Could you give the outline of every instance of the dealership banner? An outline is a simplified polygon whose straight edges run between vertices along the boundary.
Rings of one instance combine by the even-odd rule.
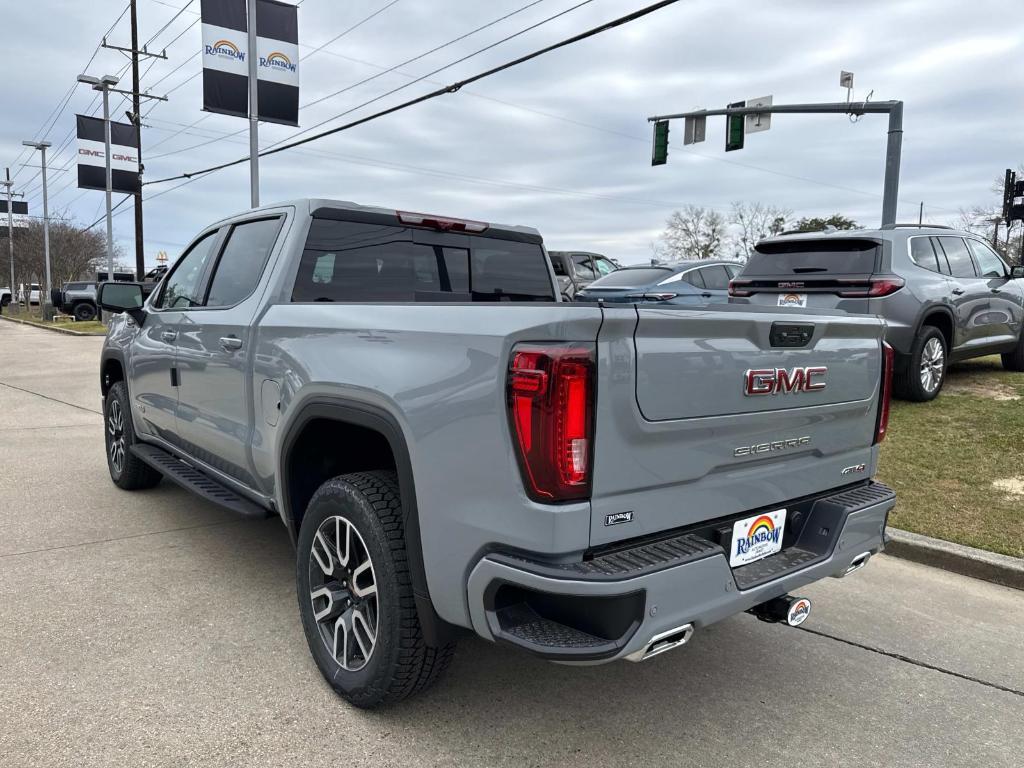
[[[106,190],[104,119],[77,114],[78,162],[78,188]],[[133,194],[140,190],[137,130],[132,124],[111,121],[111,149],[112,191],[120,193]]]
[[[29,223],[28,210],[28,206],[27,202],[21,201],[12,201],[11,212],[12,210],[12,222],[14,227],[27,227]],[[0,235],[5,236],[7,231],[8,217],[8,205],[7,200],[0,199]]]
[[[254,62],[249,60],[247,0],[201,0],[203,71],[203,110],[242,117],[248,117],[248,77],[250,65],[255,64],[257,71],[259,120],[297,126],[299,94],[297,6],[275,0],[256,0],[257,48]]]

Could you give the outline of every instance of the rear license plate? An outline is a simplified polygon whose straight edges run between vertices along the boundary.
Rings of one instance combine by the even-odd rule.
[[[738,521],[734,524],[730,557],[730,567],[736,567],[753,562],[781,551],[786,517],[786,509],[771,511]]]
[[[777,306],[782,307],[786,307],[807,308],[807,294],[789,293],[784,294],[779,294],[777,302]]]

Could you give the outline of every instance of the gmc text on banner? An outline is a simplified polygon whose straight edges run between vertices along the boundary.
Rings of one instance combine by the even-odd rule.
[[[78,162],[78,188],[106,190],[104,120],[77,114]],[[111,148],[112,192],[133,194],[139,191],[139,167],[136,128],[130,124],[111,121]]]

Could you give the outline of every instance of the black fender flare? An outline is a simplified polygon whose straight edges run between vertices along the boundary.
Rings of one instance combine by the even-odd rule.
[[[110,361],[114,361],[119,364],[123,373],[123,378],[127,384],[127,365],[122,351],[115,347],[108,346],[102,350],[99,367],[101,392],[105,398],[110,385],[106,380],[106,372],[107,365]]]
[[[281,440],[277,460],[279,493],[282,517],[293,545],[296,544],[298,532],[295,528],[295,511],[290,508],[290,490],[287,469],[290,455],[305,426],[314,420],[321,419],[358,426],[376,431],[385,437],[394,456],[403,508],[403,523],[409,567],[417,611],[427,644],[436,647],[451,641],[458,635],[458,628],[441,619],[434,609],[427,583],[413,470],[405,435],[397,419],[385,409],[368,403],[331,396],[318,395],[303,403],[298,411],[288,423]]]

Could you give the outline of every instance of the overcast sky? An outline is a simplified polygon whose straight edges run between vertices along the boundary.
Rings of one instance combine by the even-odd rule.
[[[842,212],[869,226],[879,222],[887,118],[869,115],[852,125],[846,116],[775,116],[770,131],[747,136],[746,149],[725,154],[723,118],[710,118],[705,144],[683,147],[681,123],[673,125],[669,165],[651,168],[649,115],[705,107],[771,94],[776,103],[845,100],[838,81],[841,68],[856,73],[856,99],[902,99],[906,103],[899,219],[916,220],[920,200],[928,219],[951,222],[960,207],[992,203],[992,179],[1024,160],[1024,2],[1020,0],[859,0],[855,2],[683,0],[650,16],[493,77],[470,88],[261,162],[263,202],[310,196],[539,227],[549,248],[595,249],[628,262],[644,261],[671,210],[690,203],[727,211],[731,200],[760,201],[792,209],[797,216]],[[20,143],[41,131],[125,3],[121,0],[46,0],[42,3],[6,1],[0,30],[8,75],[0,79],[0,166],[9,164],[35,215],[42,211],[39,182]],[[528,4],[529,0],[402,0],[321,51],[310,52],[391,0],[304,0],[299,10],[302,104],[344,88]],[[246,134],[197,147],[201,142],[246,128],[245,120],[201,112],[201,83],[200,48],[197,0],[149,45],[167,48],[168,60],[144,66],[143,87],[171,97],[148,114],[142,140],[147,179],[157,179],[247,155]],[[146,186],[145,216],[147,264],[163,249],[173,258],[200,228],[249,204],[248,169],[242,164],[161,195],[174,184]],[[300,111],[301,127],[311,126],[575,5],[580,0],[543,0],[504,21],[404,68]],[[648,0],[595,0],[548,23],[375,104],[379,108],[475,73],[646,5]],[[102,216],[103,193],[74,188],[74,141],[52,159],[50,207],[87,224]],[[142,42],[154,35],[189,0],[138,0]],[[74,129],[74,113],[86,111],[95,94],[81,85],[46,136],[59,147]],[[114,219],[115,239],[133,256],[133,218],[129,201]],[[88,70],[95,75],[119,71],[126,61],[116,51],[101,51]],[[286,138],[297,129],[267,125],[261,127],[261,147]],[[129,45],[127,15],[110,34],[110,43]],[[115,117],[128,106],[116,98]]]

